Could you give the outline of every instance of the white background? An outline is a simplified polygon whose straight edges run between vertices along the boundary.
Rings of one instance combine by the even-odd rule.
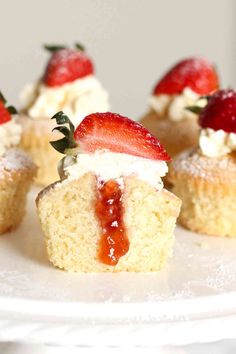
[[[1,7],[0,34],[1,38],[0,65],[0,88],[13,103],[17,103],[18,94],[24,84],[36,79],[42,74],[48,55],[40,46],[44,43],[54,43],[71,44],[77,41],[84,43],[95,62],[98,76],[110,93],[113,111],[125,114],[133,118],[138,118],[146,109],[147,98],[153,86],[164,70],[182,57],[197,54],[204,55],[215,62],[220,72],[223,84],[227,86],[236,84],[234,22],[234,14],[236,10],[236,2],[232,0],[121,0],[15,0],[0,1]]]
[[[236,2],[232,0],[121,0],[13,0],[0,0],[1,9],[0,32],[1,41],[0,60],[0,88],[8,98],[9,102],[18,104],[19,92],[25,83],[36,80],[42,74],[48,55],[40,48],[43,43],[71,44],[77,41],[85,44],[88,52],[94,60],[97,70],[97,75],[105,87],[110,91],[112,110],[138,119],[146,109],[146,100],[153,86],[162,73],[177,60],[183,57],[197,54],[206,56],[217,64],[224,87],[236,85],[235,52],[236,47],[234,25],[236,9]],[[192,347],[179,352],[184,353],[229,353],[234,352],[235,342],[223,343],[210,346],[204,350],[202,346]],[[14,353],[18,352],[13,348]]]

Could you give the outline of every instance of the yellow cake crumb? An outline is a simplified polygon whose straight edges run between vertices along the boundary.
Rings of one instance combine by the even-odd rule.
[[[200,150],[196,149],[190,149],[177,156],[170,165],[168,177],[168,181],[173,185],[172,191],[182,200],[182,207],[179,220],[182,225],[191,230],[197,232],[215,236],[236,237],[236,224],[235,220],[236,210],[236,154],[231,154],[220,157],[210,158],[201,154]]]
[[[111,266],[101,263],[98,259],[98,247],[102,232],[100,225],[95,214],[94,205],[97,194],[97,180],[93,174],[89,173],[76,180],[67,181],[52,185],[42,191],[37,198],[37,205],[40,222],[44,233],[49,260],[56,266],[68,271],[85,272],[119,272],[123,271],[134,272],[146,272],[159,270],[165,265],[167,260],[172,254],[174,228],[181,204],[179,199],[165,189],[159,192],[145,182],[133,177],[125,177],[123,198],[124,212],[124,221],[128,238],[130,242],[130,247],[128,253],[120,259],[116,266]]]
[[[36,167],[28,156],[22,151],[20,149],[12,148],[5,153],[0,159],[0,234],[1,234],[14,229],[18,227],[25,213],[26,201],[27,193],[31,185],[36,174]]]

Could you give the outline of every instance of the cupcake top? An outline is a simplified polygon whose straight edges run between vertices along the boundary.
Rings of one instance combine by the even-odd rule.
[[[210,158],[202,153],[201,150],[194,148],[187,150],[180,154],[174,159],[172,163],[172,167],[170,170],[171,177],[170,180],[171,182],[174,174],[176,179],[177,178],[183,179],[183,176],[191,176],[191,178],[198,180],[203,180],[215,183],[219,183],[223,185],[227,184],[229,188],[236,183],[236,154],[229,154],[222,156],[212,157]]]
[[[225,90],[220,90],[215,93],[209,98],[207,106],[202,110],[199,117],[199,121],[201,128],[199,143],[202,154],[209,157],[220,157],[232,153],[236,151],[236,91],[229,89]]]
[[[34,119],[46,119],[50,117],[57,111],[62,110],[69,115],[76,127],[85,116],[96,111],[101,112],[109,110],[108,94],[103,88],[100,83],[94,75],[94,67],[91,60],[87,55],[81,45],[76,45],[76,48],[68,48],[60,46],[46,46],[52,53],[43,75],[41,79],[35,83],[26,85],[21,95],[21,99],[24,107],[22,111]]]
[[[84,119],[76,129],[68,118],[63,112],[59,112],[53,117],[59,126],[55,128],[64,135],[64,138],[51,143],[54,148],[60,152],[66,154],[59,166],[59,172],[62,179],[66,181],[79,178],[85,174],[90,172],[96,175],[99,181],[103,183],[112,180],[118,180],[122,185],[122,177],[136,175],[138,178],[147,182],[158,190],[161,190],[163,186],[161,179],[166,174],[168,170],[166,162],[170,160],[170,158],[158,140],[153,136],[141,124],[120,115],[108,112],[106,113],[97,113],[89,115]],[[63,125],[69,123],[69,128]]]
[[[170,181],[177,178],[181,179],[189,176],[197,181],[203,180],[212,183],[220,183],[222,188],[229,191],[236,185],[236,97],[236,92],[230,89],[218,91],[208,98],[208,103],[205,108],[201,109],[198,107],[189,107],[189,108],[200,112],[199,117],[200,130],[199,143],[199,147],[187,150],[176,156],[172,163],[172,167],[170,170]]]
[[[196,114],[185,109],[186,106],[198,105],[200,107],[204,107],[208,101],[203,97],[212,94],[219,86],[219,81],[216,70],[212,64],[204,58],[196,57],[182,60],[169,70],[156,85],[150,98],[149,99],[149,106],[161,117],[169,118],[170,120],[177,121],[184,119],[198,118]]]
[[[13,106],[7,106],[7,104],[6,100],[2,94],[0,92],[0,157],[4,155],[7,151],[10,148],[18,145],[20,141],[22,129],[20,125],[17,120],[17,112]]]
[[[26,153],[21,150],[17,148],[20,142],[22,130],[21,126],[18,121],[18,117],[16,109],[12,106],[7,106],[7,102],[1,92],[0,94],[0,179],[7,177],[7,178],[12,178],[12,171],[16,172],[20,170],[36,169],[36,168],[32,160]]]

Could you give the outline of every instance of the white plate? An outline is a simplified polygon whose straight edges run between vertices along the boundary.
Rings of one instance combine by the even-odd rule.
[[[185,344],[197,341],[211,341],[225,338],[236,337],[236,240],[224,239],[197,235],[178,227],[176,231],[176,239],[174,255],[166,269],[159,273],[141,274],[83,274],[67,273],[54,268],[47,260],[43,239],[35,211],[34,200],[37,192],[36,188],[29,194],[28,211],[21,228],[0,238],[0,340],[14,340],[64,344],[87,345],[154,345]]]

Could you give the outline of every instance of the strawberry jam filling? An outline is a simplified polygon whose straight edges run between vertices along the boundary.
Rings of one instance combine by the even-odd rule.
[[[127,253],[129,249],[129,241],[126,232],[123,219],[122,191],[119,184],[114,180],[110,180],[107,182],[102,184],[98,189],[98,196],[95,205],[95,210],[101,226],[102,228],[102,233],[99,246],[98,257],[101,262],[109,265],[114,266],[118,263],[119,259]]]

